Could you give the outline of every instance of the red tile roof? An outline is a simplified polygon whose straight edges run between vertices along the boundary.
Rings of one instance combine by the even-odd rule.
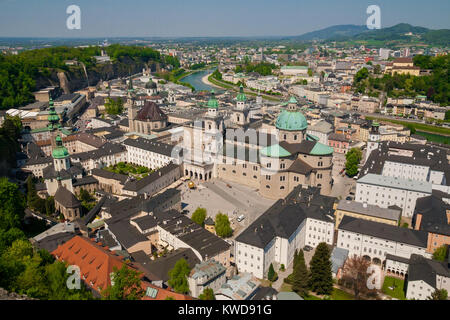
[[[110,275],[113,271],[113,267],[121,268],[124,262],[123,257],[119,256],[114,252],[110,251],[108,247],[103,247],[101,243],[97,243],[93,240],[88,239],[80,236],[76,236],[71,239],[57,248],[52,253],[58,260],[63,261],[71,265],[77,265],[80,269],[81,277],[85,283],[98,292],[111,285]],[[164,300],[168,297],[172,297],[177,300],[192,300],[192,297],[157,287],[146,281],[141,281],[142,288],[147,292],[147,288],[152,288],[154,295],[152,297],[145,295],[142,300]],[[137,269],[132,265],[128,265],[129,268]]]
[[[124,262],[118,255],[102,247],[100,243],[96,243],[92,240],[78,236],[72,237],[72,239],[61,245],[51,253],[57,257],[57,259],[65,262],[71,265],[76,265],[80,268],[81,278],[92,288],[99,292],[111,284],[110,274],[112,273],[114,267],[121,268]]]

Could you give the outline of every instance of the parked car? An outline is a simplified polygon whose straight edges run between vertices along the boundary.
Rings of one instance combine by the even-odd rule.
[[[345,200],[352,201],[353,199],[353,197],[349,196],[345,198],[347,199]]]
[[[189,212],[189,210],[185,209],[184,210],[183,209],[181,213],[184,214],[188,214]]]
[[[245,216],[244,215],[240,215],[237,219],[238,222],[240,222],[245,219]]]
[[[306,245],[303,249],[305,251],[309,252],[310,251],[314,249],[310,246]]]

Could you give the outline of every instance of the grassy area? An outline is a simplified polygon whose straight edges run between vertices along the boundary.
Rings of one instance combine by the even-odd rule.
[[[404,291],[404,280],[386,276],[383,284],[382,291],[384,293],[392,297],[397,299],[404,300],[406,299]],[[390,287],[394,287],[394,290],[391,290]]]
[[[354,300],[354,296],[342,290],[334,288],[334,289],[330,297],[331,300]],[[292,292],[292,285],[285,283],[283,283],[279,291],[282,292]],[[317,296],[312,293],[308,293],[310,294],[306,297],[304,297],[304,300],[323,300],[323,299]]]
[[[439,135],[426,132],[416,131],[416,134],[424,137],[428,140],[426,141],[434,142],[442,144],[450,144],[450,137],[446,136]]]
[[[322,299],[316,296],[309,294],[311,295],[309,295],[306,297],[304,297],[304,300],[322,300]]]
[[[439,127],[427,124],[411,122],[393,119],[389,119],[377,117],[367,116],[366,119],[371,120],[376,119],[380,121],[388,122],[402,125],[406,127],[413,127],[418,131],[430,133],[442,134],[445,135],[450,136],[450,129],[442,127]]]
[[[283,282],[283,283],[280,289],[280,292],[292,292],[292,285],[288,284]]]
[[[331,300],[354,300],[354,296],[342,290],[334,288],[334,289],[331,295]]]
[[[118,163],[118,164],[104,168],[106,170],[115,173],[126,175],[131,175],[135,177],[136,179],[140,179],[145,177],[150,173],[153,171],[148,168],[143,166],[139,166],[127,163],[122,162]]]

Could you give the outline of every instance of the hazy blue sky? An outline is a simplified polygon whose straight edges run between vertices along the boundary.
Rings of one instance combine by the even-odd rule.
[[[381,6],[382,28],[403,22],[435,29],[450,28],[450,1],[444,0],[265,0],[98,0],[0,0],[0,37],[102,37],[125,36],[245,36],[296,35],[337,24],[365,24],[367,18],[366,7],[375,4]],[[81,30],[67,30],[66,25],[67,16],[66,9],[71,3],[81,7]]]

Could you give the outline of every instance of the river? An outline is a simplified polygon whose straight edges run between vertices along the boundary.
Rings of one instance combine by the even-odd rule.
[[[212,69],[209,69],[197,72],[190,75],[181,79],[180,81],[183,82],[189,83],[194,87],[196,91],[208,90],[209,91],[215,88],[202,82],[202,78],[207,75],[213,72],[214,72],[215,68]]]

